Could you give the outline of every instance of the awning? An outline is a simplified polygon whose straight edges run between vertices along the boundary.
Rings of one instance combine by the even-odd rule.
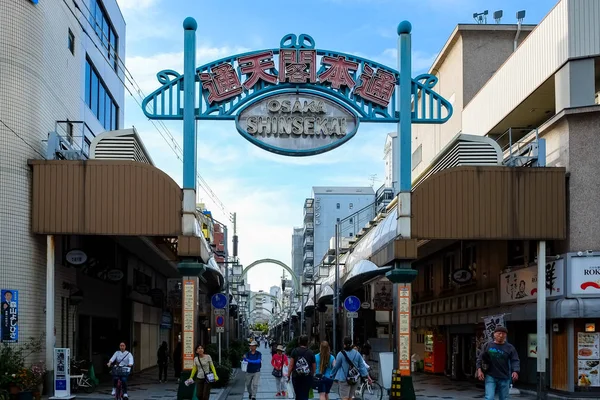
[[[313,297],[310,297],[305,305],[305,310],[309,308],[314,308],[314,306],[315,306]]]
[[[215,257],[211,257],[206,264],[207,268],[203,276],[207,280],[208,284],[212,285],[217,286],[219,291],[223,286],[224,282],[224,278],[222,272],[214,258]]]
[[[362,286],[364,282],[384,274],[389,271],[392,267],[380,267],[368,260],[359,260],[346,276],[341,289],[345,292],[350,292]]]
[[[317,296],[317,300],[320,304],[321,303],[331,304],[333,299],[334,291],[332,287],[328,285],[322,285],[320,292],[318,292]]]

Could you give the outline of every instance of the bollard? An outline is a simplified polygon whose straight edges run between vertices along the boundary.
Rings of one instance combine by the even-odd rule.
[[[401,382],[402,378],[400,372],[400,370],[393,370],[392,374],[392,378],[390,394],[389,400],[400,400],[402,397],[402,390],[401,392],[402,386]]]

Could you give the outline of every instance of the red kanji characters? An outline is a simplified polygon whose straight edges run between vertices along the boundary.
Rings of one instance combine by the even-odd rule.
[[[339,56],[336,58],[324,56],[322,59],[322,63],[330,66],[327,70],[319,75],[319,79],[321,83],[330,82],[332,88],[339,89],[343,84],[351,89],[355,86],[355,82],[348,71],[356,71],[358,68],[358,63],[349,61],[348,62],[344,56]]]
[[[281,49],[280,53],[279,80],[282,83],[288,82],[293,83],[316,83],[316,50]]]
[[[210,69],[210,73],[201,73],[200,78],[203,88],[209,91],[208,101],[210,105],[214,102],[220,102],[229,98],[234,97],[242,93],[243,89],[238,76],[230,63],[224,63]]]
[[[396,79],[393,73],[379,69],[374,73],[373,69],[369,66],[365,65],[360,77],[362,81],[360,85],[355,88],[354,93],[358,95],[364,99],[385,107],[388,106],[394,91],[396,84]]]
[[[248,79],[244,82],[243,86],[249,90],[261,79],[267,83],[276,84],[277,82],[277,77],[267,72],[269,70],[274,69],[273,52],[271,51],[267,51],[258,54],[254,54],[242,57],[237,60],[240,67],[241,73],[248,75]]]

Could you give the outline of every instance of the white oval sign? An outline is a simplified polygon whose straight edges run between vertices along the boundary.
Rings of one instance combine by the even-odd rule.
[[[114,269],[107,272],[107,278],[112,281],[119,281],[123,278],[124,274],[121,270]]]
[[[250,142],[268,151],[282,155],[295,156],[305,156],[319,154],[334,149],[352,138],[357,131],[359,122],[357,114],[343,104],[327,96],[312,92],[294,91],[276,92],[243,107],[236,118],[237,130]]]
[[[365,309],[369,309],[371,306],[369,302],[363,302],[361,305],[362,308]]]
[[[81,250],[70,250],[66,255],[66,260],[69,264],[76,265],[80,265],[84,264],[87,260],[87,254]]]
[[[471,280],[473,275],[472,272],[466,269],[460,269],[453,272],[452,277],[453,281],[459,284],[462,284],[467,283]]]

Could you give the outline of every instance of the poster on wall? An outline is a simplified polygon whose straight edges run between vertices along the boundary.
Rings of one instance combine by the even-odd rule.
[[[495,315],[484,317],[484,326],[485,326],[484,330],[485,342],[493,340],[493,334],[495,329],[497,325],[505,326],[504,318],[504,314]]]
[[[386,279],[374,283],[373,301],[372,302],[374,310],[379,311],[391,311],[393,308],[393,301],[392,294],[393,286],[391,282]]]
[[[537,358],[538,347],[537,344],[537,334],[528,334],[527,339],[528,358]],[[549,356],[548,337],[549,336],[545,335],[546,347],[546,358],[550,357]]]
[[[519,269],[506,273],[500,275],[500,300],[502,304],[528,301],[537,299],[537,275],[537,265]],[[548,299],[565,295],[564,270],[564,259],[558,259],[546,263],[546,293]]]
[[[1,303],[2,311],[0,325],[0,334],[2,343],[18,343],[18,290],[2,289],[1,292]]]
[[[600,333],[592,333],[578,332],[578,351],[577,355],[580,360],[595,360],[600,359]]]
[[[596,295],[600,294],[600,256],[585,256],[583,257],[574,257],[570,258],[569,272],[570,274],[570,295]]]
[[[578,386],[589,387],[596,387],[600,386],[599,371],[600,373],[600,360],[581,360],[581,358],[578,362]]]

